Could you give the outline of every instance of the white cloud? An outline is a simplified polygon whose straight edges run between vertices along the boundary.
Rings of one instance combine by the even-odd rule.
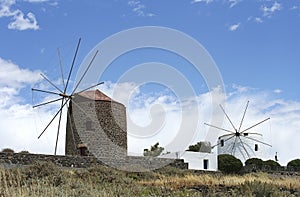
[[[194,4],[192,3],[199,3],[203,2],[207,4],[211,3],[214,1],[212,0],[194,0],[190,3]]]
[[[9,17],[14,15],[14,11],[13,13],[10,9],[11,6],[15,4],[15,0],[1,0],[0,3],[0,18],[3,17]]]
[[[300,8],[299,7],[294,5],[294,7],[293,5],[290,9],[292,10],[296,10]]]
[[[264,22],[261,17],[255,17],[249,16],[251,17],[248,17],[247,21],[250,22],[248,21],[252,21],[256,23],[263,23]]]
[[[25,2],[34,3],[40,3],[47,2],[50,0],[24,0]]]
[[[39,28],[39,24],[38,26],[37,21],[34,14],[30,12],[29,12],[26,17],[22,12],[19,12],[19,13],[13,16],[14,21],[10,23],[9,23],[8,27],[9,29],[22,30],[20,31],[29,29],[38,30]]]
[[[239,28],[241,23],[237,23],[235,24],[234,24],[229,27],[229,31],[235,31]]]
[[[216,144],[217,138],[222,134],[203,125],[206,123],[211,123],[213,117],[222,117],[222,110],[212,113],[212,106],[216,106],[220,103],[212,103],[212,93],[216,96],[221,94],[218,89],[198,95],[195,97],[181,101],[168,91],[152,92],[145,92],[134,83],[123,83],[117,84],[107,82],[98,88],[116,100],[126,105],[127,110],[128,132],[128,143],[129,152],[137,154],[141,154],[144,149],[158,142],[163,146],[168,147],[168,151],[176,151],[176,147],[172,143],[180,134],[182,130],[186,136],[189,131],[190,143],[194,143],[201,140],[210,140],[212,144]],[[289,160],[296,158],[300,158],[298,147],[298,141],[300,138],[300,101],[291,101],[275,98],[275,96],[279,91],[274,89],[274,92],[262,91],[249,87],[245,87],[238,85],[233,85],[232,91],[227,92],[226,104],[224,107],[234,124],[239,124],[246,103],[249,99],[250,103],[244,122],[243,129],[271,116],[271,120],[255,128],[254,131],[264,134],[264,142],[272,144],[273,148],[267,149],[264,159],[273,159],[275,152],[278,152],[279,161],[282,165],[286,165]],[[1,100],[12,101],[12,102],[2,103],[0,109],[0,127],[1,137],[0,142],[1,148],[8,147],[15,149],[16,151],[27,150],[31,152],[53,154],[57,127],[57,122],[54,122],[41,139],[37,140],[38,134],[53,116],[56,108],[48,109],[42,108],[37,111],[32,109],[29,103],[22,104],[20,101],[13,99],[20,97],[19,92],[27,84],[31,84],[38,80],[37,72],[19,68],[15,63],[1,59],[0,68],[5,67],[6,71],[10,75],[0,75],[1,84],[0,93]],[[137,128],[156,128],[148,137],[140,138],[131,134]],[[59,139],[59,146],[58,153],[63,155],[65,134],[66,114],[63,117],[61,135]],[[223,125],[219,126],[231,129],[231,125],[224,121]],[[194,122],[195,118],[197,124],[195,128]]]
[[[249,100],[250,104],[244,121],[243,128],[249,127],[266,118],[271,117],[271,120],[253,129],[253,132],[263,133],[263,141],[272,145],[272,148],[265,147],[266,151],[263,159],[273,159],[276,151],[279,155],[279,161],[282,165],[286,165],[289,160],[296,158],[300,158],[300,155],[297,148],[300,137],[300,101],[289,101],[275,98],[279,91],[275,90],[274,92],[264,91],[260,91],[254,88],[237,85],[233,85],[232,91],[227,92],[227,97],[225,109],[235,125],[239,125],[243,111],[247,101]],[[187,100],[179,102],[172,95],[160,93],[156,94],[143,94],[139,89],[135,89],[137,93],[131,95],[131,102],[126,101],[128,119],[130,118],[133,122],[128,121],[128,133],[136,126],[131,124],[137,124],[144,127],[156,120],[151,111],[157,104],[162,106],[165,111],[158,111],[157,117],[161,120],[164,116],[164,123],[156,135],[146,138],[137,138],[133,136],[128,136],[129,148],[129,152],[136,154],[141,154],[144,148],[149,147],[157,142],[164,146],[171,148],[167,151],[176,151],[174,147],[168,146],[175,137],[178,134],[179,128],[182,124],[182,117],[184,113],[191,121],[194,118],[188,115],[193,113],[193,109],[199,109],[199,123],[196,129],[196,134],[193,143],[201,140],[210,139],[212,144],[215,144],[218,136],[222,134],[217,131],[210,131],[202,123],[210,123],[213,116],[222,116],[222,112],[220,109],[216,114],[212,115],[212,111],[211,94],[219,92],[217,91],[209,92],[201,94],[192,100],[197,102],[190,102]],[[122,97],[133,91],[135,87],[135,83],[127,83],[117,85],[118,98]],[[110,95],[114,84],[106,85],[103,90]],[[222,126],[231,130],[231,126],[225,119]],[[186,124],[183,130],[193,129]],[[217,102],[212,105],[218,105]]]
[[[42,113],[37,114],[27,102],[21,97],[20,92],[26,88],[30,92],[30,86],[40,81],[39,70],[33,71],[27,69],[23,69],[11,61],[0,58],[0,132],[1,136],[0,143],[0,148],[10,147],[17,151],[25,150],[29,150],[32,152],[46,152],[50,148],[44,146],[48,144],[46,136],[43,140],[39,141],[36,140],[38,135],[36,129],[39,122],[34,123],[34,116],[45,119],[50,120],[51,113],[46,111],[41,111]]]
[[[263,20],[259,17],[255,17],[254,21],[257,23],[263,23]]]
[[[234,7],[236,5],[242,1],[243,0],[230,0],[228,1],[230,5],[230,8]]]
[[[15,10],[11,10],[12,6],[16,4],[16,1],[14,0],[1,0],[0,3],[0,18],[4,17],[8,17],[11,18],[12,22],[9,23],[8,26],[9,29],[24,30],[32,29],[34,30],[38,30],[39,28],[39,26],[36,19],[34,14],[30,12],[25,15],[24,14],[21,10],[17,9]]]
[[[27,69],[23,69],[14,63],[12,61],[3,59],[0,56],[0,87],[12,87],[19,88],[23,86],[23,84],[32,84],[40,80],[40,71],[31,71]]]
[[[282,90],[280,89],[275,89],[273,92],[277,94],[283,93],[282,92]]]
[[[146,12],[146,6],[139,1],[137,0],[130,0],[129,2],[128,0],[128,5],[131,7],[133,12],[137,14],[139,16],[143,16],[152,17],[157,16],[153,13],[150,13]]]
[[[235,91],[233,92],[242,93],[247,92],[251,90],[253,90],[253,88],[239,85],[235,84],[233,84],[232,87]]]
[[[282,5],[276,1],[275,1],[272,6],[268,7],[266,6],[262,6],[261,9],[263,12],[263,16],[270,17],[271,17],[273,13],[282,9]]]

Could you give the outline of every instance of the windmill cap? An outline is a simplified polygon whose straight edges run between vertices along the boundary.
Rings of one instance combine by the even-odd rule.
[[[99,90],[97,89],[95,90],[91,90],[82,92],[77,95],[79,95],[85,98],[96,101],[103,101],[118,102],[114,100]]]

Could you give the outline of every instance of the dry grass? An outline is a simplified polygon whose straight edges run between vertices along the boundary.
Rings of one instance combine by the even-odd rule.
[[[189,171],[169,168],[153,172],[141,173],[131,173],[112,169],[104,166],[87,169],[61,169],[50,163],[38,163],[30,167],[9,169],[0,168],[0,197],[5,196],[11,197],[44,196],[121,196],[226,196],[230,194],[232,196],[294,196],[300,194],[294,193],[300,191],[300,177],[277,176],[260,173],[247,174],[242,176],[234,175],[208,174],[194,174]]]
[[[150,186],[166,186],[173,189],[177,189],[185,187],[191,187],[199,185],[204,185],[213,187],[217,187],[221,185],[226,185],[224,186],[232,187],[239,186],[248,182],[253,182],[258,181],[262,183],[271,184],[275,186],[280,188],[284,188],[288,190],[300,190],[300,176],[295,177],[287,176],[277,176],[271,175],[264,173],[252,173],[241,176],[237,175],[221,175],[203,174],[201,175],[189,174],[182,176],[165,176],[159,179],[153,180],[141,180],[139,184]]]

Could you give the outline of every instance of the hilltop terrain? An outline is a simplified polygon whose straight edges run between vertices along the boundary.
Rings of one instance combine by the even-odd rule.
[[[24,167],[18,167],[8,168],[0,167],[0,196],[300,196],[300,176],[279,175],[262,173],[253,173],[242,175],[226,175],[218,173],[183,170],[170,167],[151,172],[141,173],[124,172],[103,166],[97,166],[85,169],[71,168],[60,168],[50,162],[38,162],[33,165]]]

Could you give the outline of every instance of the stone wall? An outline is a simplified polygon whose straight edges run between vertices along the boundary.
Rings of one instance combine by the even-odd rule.
[[[295,175],[300,175],[300,168],[291,167],[283,166],[276,166],[260,165],[260,166],[253,164],[245,166],[244,166],[241,172],[242,173],[260,172],[263,172],[275,174]]]
[[[116,166],[116,161],[108,158],[104,158],[103,160],[98,160],[94,157],[86,156],[66,156],[35,154],[10,153],[9,153],[0,153],[0,165],[31,165],[37,161],[54,162],[57,166],[62,167],[67,167],[86,168],[91,167],[97,165],[103,165]],[[167,162],[169,163],[169,166],[171,166],[182,169],[188,169],[188,164],[183,161],[179,159],[173,160],[169,159],[155,158],[150,159],[142,157],[133,157],[129,156],[124,160],[120,160],[117,166],[120,165],[132,165],[127,161],[133,161],[134,159],[136,165],[140,164],[145,167],[149,167],[143,165],[148,165],[150,166],[156,164],[157,165]]]
[[[109,157],[113,152],[113,155],[127,156],[127,132],[126,113],[126,109],[123,104],[112,101],[100,100],[95,101],[77,95],[70,104],[68,112],[66,139],[66,155],[82,155],[82,153],[78,146],[87,146],[86,155],[94,155],[97,157]]]

